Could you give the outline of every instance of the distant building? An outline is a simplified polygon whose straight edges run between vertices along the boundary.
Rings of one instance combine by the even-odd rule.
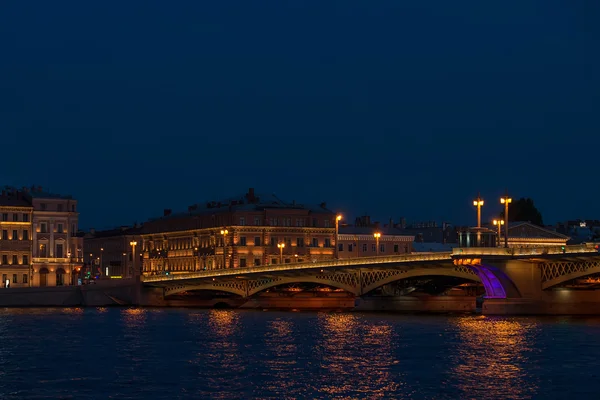
[[[12,187],[5,187],[2,192],[0,203],[3,203],[2,220],[2,235],[0,242],[0,253],[2,253],[2,269],[6,271],[7,279],[11,280],[11,286],[57,286],[74,284],[83,261],[81,238],[77,237],[78,218],[77,203],[72,197],[50,193],[39,187],[17,189]]]
[[[386,227],[382,228],[378,228],[374,226],[343,226],[339,228],[338,245],[337,251],[339,259],[349,258],[391,255],[409,254],[413,252],[413,246],[414,236],[408,235],[403,231],[399,229]],[[381,236],[375,237],[376,232]]]
[[[33,207],[23,196],[23,192],[5,188],[1,193],[0,198],[0,225],[1,229],[0,236],[0,272],[2,276],[0,287],[6,287],[7,280],[10,287],[27,287],[31,286],[32,268],[31,270],[32,222]]]
[[[234,268],[274,264],[325,260],[333,258],[335,241],[335,213],[327,208],[325,203],[315,206],[307,206],[294,202],[286,202],[273,195],[257,195],[252,188],[246,194],[230,199],[191,205],[186,212],[174,213],[170,210],[164,210],[163,217],[145,222],[141,234],[144,261],[143,268],[145,274],[182,273],[208,269]]]
[[[136,262],[136,268],[140,268],[142,261],[141,255],[142,241],[141,233],[142,227],[138,226],[131,227],[125,226],[113,229],[98,231],[92,229],[83,236],[84,240],[84,259],[86,263],[85,276],[89,270],[91,276],[95,276],[115,279],[133,277],[134,246],[130,244],[136,242],[135,251],[137,255]]]
[[[566,245],[570,238],[567,236],[533,224],[529,222],[510,222],[508,226],[508,248],[516,247],[518,248],[529,247],[561,246]],[[499,236],[497,227],[491,226],[478,228],[468,227],[460,229],[459,247],[477,247],[477,238],[478,234],[481,239],[481,243],[479,247],[504,247],[505,243],[504,237],[505,237],[504,225],[502,225]]]

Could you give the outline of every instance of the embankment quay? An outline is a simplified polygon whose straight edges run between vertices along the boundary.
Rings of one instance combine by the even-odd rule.
[[[598,250],[589,245],[528,248],[457,248],[450,252],[409,254],[396,256],[367,257],[311,263],[293,263],[241,268],[209,270],[178,274],[142,276],[135,279],[104,281],[92,285],[43,288],[3,289],[0,293],[0,306],[100,306],[119,305],[167,307],[172,306],[253,308],[262,309],[308,309],[379,310],[421,312],[475,312],[478,297],[483,299],[482,313],[489,315],[521,315],[600,314],[600,260]]]

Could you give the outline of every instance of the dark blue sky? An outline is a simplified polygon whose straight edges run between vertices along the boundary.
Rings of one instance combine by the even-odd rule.
[[[486,200],[484,219],[499,211],[498,196],[507,188],[514,197],[532,197],[549,223],[570,218],[600,218],[598,179],[600,87],[600,8],[596,0],[449,1],[445,0],[315,1],[40,1],[3,1],[0,5],[0,136],[3,149],[0,182],[17,186],[36,184],[79,198],[82,226],[98,228],[140,221],[162,213],[162,208],[184,209],[188,204],[244,193],[248,187],[303,202],[327,202],[330,207],[354,215],[365,211],[377,218],[435,219],[472,224],[476,217],[471,202],[479,190]]]

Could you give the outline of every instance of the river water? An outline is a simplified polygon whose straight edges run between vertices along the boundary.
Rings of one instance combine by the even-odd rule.
[[[596,383],[600,374],[600,319],[562,318],[497,318],[478,316],[412,316],[387,314],[270,312],[224,310],[103,308],[95,309],[0,309],[0,399],[62,398],[171,399],[181,398],[200,399],[321,399],[457,399],[598,398]]]

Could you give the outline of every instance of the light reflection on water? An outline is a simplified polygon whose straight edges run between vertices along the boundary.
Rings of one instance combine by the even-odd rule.
[[[535,321],[510,319],[478,317],[468,317],[457,319],[453,321],[458,327],[458,339],[456,352],[452,358],[452,379],[456,381],[458,387],[463,393],[461,397],[474,399],[487,398],[493,399],[501,397],[515,399],[531,398],[536,392],[538,383],[527,371],[538,367],[536,360],[530,359],[530,354],[536,352],[534,346],[538,325]]]
[[[597,361],[600,356],[600,319],[560,319],[460,317],[430,317],[341,313],[302,313],[169,309],[10,309],[0,310],[0,399],[58,398],[85,398],[172,399],[178,398],[257,399],[468,399],[596,397]]]

